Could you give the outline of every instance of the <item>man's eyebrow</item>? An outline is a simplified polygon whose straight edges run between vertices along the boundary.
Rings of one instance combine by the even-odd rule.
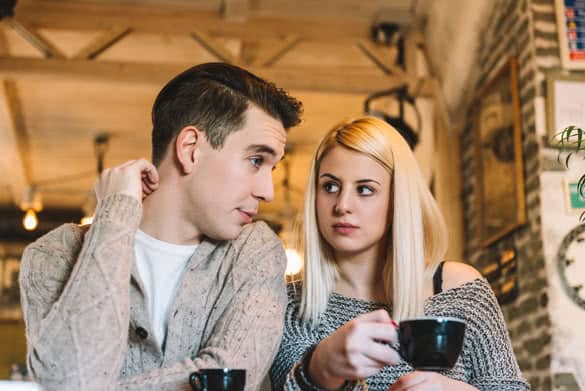
[[[276,157],[276,153],[274,149],[267,145],[263,144],[254,144],[247,147],[246,150],[248,152],[262,153],[266,153],[271,155]]]
[[[340,179],[335,176],[331,174],[327,173],[320,175],[320,178],[327,177],[329,177],[335,180],[340,181],[338,180]]]

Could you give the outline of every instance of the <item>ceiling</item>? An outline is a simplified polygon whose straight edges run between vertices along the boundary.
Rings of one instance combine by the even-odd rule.
[[[173,75],[194,64],[209,61],[226,61],[241,65],[287,89],[305,104],[304,122],[289,133],[290,151],[290,183],[294,189],[303,190],[311,154],[319,138],[338,120],[363,114],[363,99],[373,91],[403,84],[416,85],[419,95],[439,100],[441,76],[421,76],[416,52],[423,47],[424,37],[415,26],[431,17],[431,0],[345,0],[327,1],[305,0],[151,0],[142,1],[18,0],[13,18],[6,18],[0,25],[0,186],[0,208],[19,205],[28,185],[37,185],[46,208],[81,208],[95,181],[96,163],[93,140],[97,133],[107,133],[110,138],[105,158],[106,166],[112,166],[130,159],[150,156],[150,109],[156,93]],[[395,67],[396,49],[372,43],[369,29],[375,21],[394,22],[408,28],[406,70]],[[284,171],[281,167],[274,172],[278,200],[264,209],[265,213],[276,213],[283,208],[282,182]],[[296,206],[300,203],[299,191],[292,196]]]

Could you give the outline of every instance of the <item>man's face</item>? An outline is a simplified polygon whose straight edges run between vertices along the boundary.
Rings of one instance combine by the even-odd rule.
[[[221,149],[213,149],[204,136],[200,146],[200,155],[187,190],[188,198],[185,213],[189,214],[199,233],[216,240],[229,240],[237,237],[245,224],[250,223],[257,212],[260,201],[272,201],[274,194],[272,171],[275,166],[283,157],[286,138],[286,132],[281,122],[267,114],[256,106],[250,106],[245,115],[245,122],[242,128],[230,134],[226,139]]]

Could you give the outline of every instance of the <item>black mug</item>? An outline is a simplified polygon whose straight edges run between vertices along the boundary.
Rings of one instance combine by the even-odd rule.
[[[202,391],[243,391],[245,386],[246,372],[244,369],[237,369],[222,368],[218,369],[204,369],[191,373],[189,377],[190,384],[193,390]]]
[[[417,370],[437,371],[450,369],[455,365],[463,346],[465,331],[465,322],[459,319],[446,317],[426,317],[400,321],[398,334],[399,344],[399,352],[402,358]]]

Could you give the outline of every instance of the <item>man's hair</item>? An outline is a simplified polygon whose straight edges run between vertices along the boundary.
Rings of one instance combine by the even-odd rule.
[[[227,136],[244,125],[246,111],[252,103],[272,117],[280,121],[286,130],[298,124],[302,110],[302,104],[285,91],[245,70],[236,66],[224,63],[205,63],[193,67],[176,76],[164,86],[157,96],[152,109],[152,160],[157,167],[165,155],[169,145],[184,127],[192,125],[203,131],[212,147],[218,149],[222,147]]]

